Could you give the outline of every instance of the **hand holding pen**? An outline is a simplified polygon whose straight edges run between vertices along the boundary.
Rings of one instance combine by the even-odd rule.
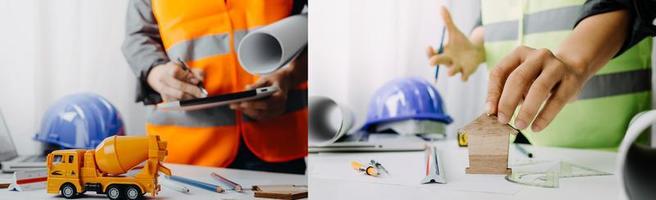
[[[151,68],[147,75],[147,82],[152,89],[159,93],[164,101],[173,101],[200,98],[205,96],[202,88],[197,85],[201,83],[201,80],[195,76],[191,70],[185,70],[182,65],[175,62],[170,62],[158,65]]]

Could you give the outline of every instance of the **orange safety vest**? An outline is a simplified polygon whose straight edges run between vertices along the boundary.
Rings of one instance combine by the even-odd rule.
[[[242,91],[246,85],[254,83],[258,78],[242,70],[237,58],[236,50],[240,41],[250,30],[270,24],[289,16],[293,5],[293,0],[152,0],[152,10],[158,24],[163,44],[169,57],[173,60],[181,58],[191,67],[201,69],[205,72],[204,86],[210,95]],[[307,155],[307,82],[289,91],[286,113],[271,120],[255,121],[224,106],[204,110],[185,112],[177,112],[150,110],[146,130],[148,134],[156,134],[168,143],[169,155],[166,162],[225,167],[235,159],[242,136],[247,147],[260,159],[270,162],[282,162],[302,158]]]

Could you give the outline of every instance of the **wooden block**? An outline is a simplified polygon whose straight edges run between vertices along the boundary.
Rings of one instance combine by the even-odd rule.
[[[504,174],[509,175],[512,173],[512,169],[510,168],[506,168],[504,171],[503,169],[501,170],[497,168],[480,168],[473,171],[469,168],[469,167],[465,169],[465,172],[468,174]]]
[[[285,199],[291,200],[295,199],[308,198],[308,190],[307,186],[295,185],[261,185],[259,186],[253,186],[255,193],[255,197],[262,198]]]
[[[469,166],[465,171],[470,174],[507,174],[510,170],[508,167],[508,155],[510,134],[516,134],[519,132],[507,124],[502,124],[497,121],[496,116],[490,116],[483,114],[469,124],[462,128],[459,132],[467,134],[469,157]]]

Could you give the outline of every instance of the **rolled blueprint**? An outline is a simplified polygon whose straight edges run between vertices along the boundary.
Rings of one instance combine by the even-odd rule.
[[[329,98],[320,96],[311,96],[309,99],[309,131],[308,136],[309,146],[320,147],[330,145],[343,136],[352,128],[354,116],[350,110],[344,106],[338,105],[336,102]]]
[[[291,16],[267,26],[260,28],[246,35],[239,45],[238,50],[238,58],[241,65],[247,72],[258,75],[271,73],[288,63],[306,47],[308,42],[308,27],[307,14]]]
[[[648,131],[651,126],[656,124],[656,110],[652,110],[637,114],[631,121],[619,148],[617,160],[619,179],[621,190],[620,195],[627,199],[653,199],[656,194],[656,190],[653,189],[656,184],[656,172],[653,171],[656,169],[656,144],[651,144],[647,141],[640,141],[652,132]]]

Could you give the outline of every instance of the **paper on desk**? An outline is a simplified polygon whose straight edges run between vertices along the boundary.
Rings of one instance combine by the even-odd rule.
[[[46,185],[47,173],[46,169],[40,169],[36,170],[22,170],[14,172],[14,179],[12,183],[9,187],[10,190],[23,191],[36,190],[40,189],[44,189]]]
[[[477,175],[465,174],[466,157],[459,157],[454,153],[447,152],[439,154],[443,156],[444,170],[449,181],[447,184],[442,184],[422,185],[420,182],[425,175],[425,160],[423,152],[413,152],[352,154],[320,154],[311,156],[322,156],[322,162],[318,165],[310,160],[309,174],[312,178],[329,179],[353,182],[384,184],[406,186],[435,190],[457,190],[471,192],[478,192],[504,194],[514,195],[521,190],[521,186],[506,181],[503,175]],[[387,176],[373,177],[354,172],[348,164],[350,160],[365,161],[370,159],[376,160],[381,163],[391,174]]]
[[[271,73],[289,62],[304,49],[307,44],[308,34],[307,15],[294,15],[267,26],[258,29],[246,35],[239,45],[238,50],[238,59],[244,69],[249,73],[258,75]]]

